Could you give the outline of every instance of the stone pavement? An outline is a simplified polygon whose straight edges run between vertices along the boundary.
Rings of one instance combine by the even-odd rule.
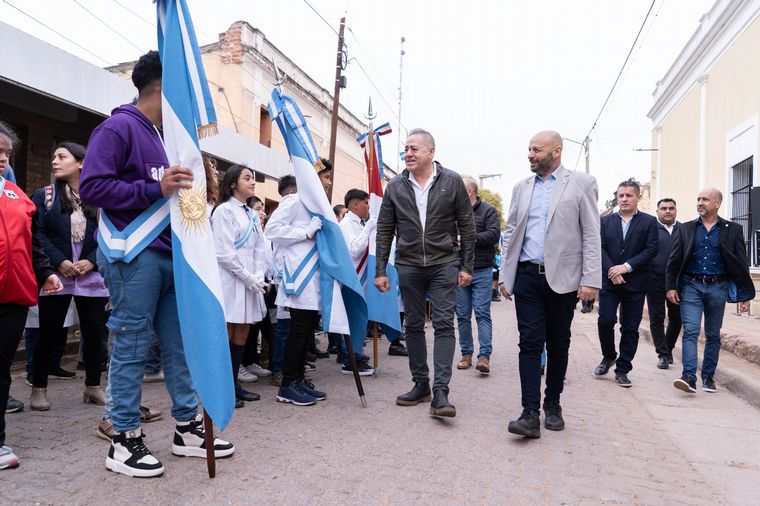
[[[104,465],[108,444],[93,435],[102,408],[81,404],[82,375],[73,381],[51,381],[49,392],[53,410],[8,415],[8,441],[23,461],[17,470],[0,471],[0,504],[123,504],[146,503],[185,504],[655,504],[756,504],[760,493],[760,411],[719,385],[719,393],[688,396],[671,386],[680,369],[658,370],[652,345],[642,339],[632,374],[633,389],[622,389],[609,377],[594,379],[591,372],[599,359],[595,314],[576,314],[570,364],[562,403],[567,427],[562,433],[543,430],[540,440],[525,440],[506,433],[506,423],[520,413],[516,325],[512,302],[495,303],[493,374],[484,378],[473,370],[454,371],[451,398],[459,413],[451,422],[429,418],[427,404],[411,407],[395,407],[395,396],[411,386],[405,358],[388,357],[383,346],[378,375],[364,380],[369,407],[362,410],[351,377],[340,374],[334,360],[319,360],[315,381],[329,393],[328,400],[304,409],[274,402],[275,387],[263,383],[252,386],[264,399],[239,410],[223,436],[237,444],[234,457],[217,461],[217,478],[209,480],[202,459],[176,458],[169,453],[173,424],[168,417],[145,426],[147,444],[167,468],[162,479],[138,480],[107,472]],[[169,400],[162,384],[144,385],[144,403],[168,412]],[[19,373],[11,388],[12,395],[27,402],[30,393]]]

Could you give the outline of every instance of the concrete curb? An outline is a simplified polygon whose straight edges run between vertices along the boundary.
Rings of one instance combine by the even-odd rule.
[[[731,352],[730,354],[722,353],[719,362],[714,378],[717,383],[747,402],[754,407],[760,409],[760,380],[756,379],[760,376],[760,369],[756,362],[745,359],[740,355],[736,355],[732,348],[722,345],[723,350]],[[653,344],[652,336],[649,328],[642,325],[639,329],[640,335]],[[674,350],[674,355],[681,361],[680,338]],[[704,343],[704,337],[700,336],[699,343],[701,356]]]

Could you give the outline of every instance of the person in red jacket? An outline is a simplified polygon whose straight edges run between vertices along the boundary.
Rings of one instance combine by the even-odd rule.
[[[18,145],[18,138],[11,128],[0,121],[0,330],[0,424],[0,470],[18,466],[18,459],[11,449],[5,445],[5,415],[11,381],[10,368],[24,328],[28,308],[36,304],[40,288],[47,294],[54,294],[62,289],[61,281],[56,275],[39,243],[32,235],[32,218],[36,210],[35,205],[19,187],[2,177],[14,147]]]

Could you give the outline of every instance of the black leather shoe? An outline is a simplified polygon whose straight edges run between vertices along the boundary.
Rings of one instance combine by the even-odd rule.
[[[530,438],[540,438],[540,421],[539,412],[534,410],[524,409],[520,417],[516,420],[510,422],[508,426],[508,432]]]
[[[594,375],[601,376],[607,374],[609,370],[615,363],[615,359],[603,358],[599,365],[594,369]]]
[[[660,357],[658,361],[657,367],[660,369],[668,369],[669,367],[668,358],[666,357]]]
[[[238,409],[244,407],[245,403],[243,400],[236,398],[235,403],[235,409]]]
[[[329,358],[330,353],[326,351],[322,351],[317,348],[313,349],[315,350],[311,350],[311,354],[312,352],[316,357],[320,359]]]
[[[632,386],[632,382],[628,378],[626,373],[616,373],[615,378],[615,379],[619,386],[623,387],[628,388]]]
[[[559,403],[555,401],[544,400],[543,410],[544,408],[545,418],[544,425],[547,430],[560,431],[565,428],[565,423],[562,416],[562,409]]]
[[[429,402],[432,398],[430,387],[428,381],[418,381],[410,391],[397,397],[396,401],[397,405],[406,406],[413,406],[423,402]]]
[[[430,409],[430,415],[437,417],[456,417],[456,409],[448,400],[446,391],[442,389],[437,389],[434,394]]]
[[[390,344],[388,354],[391,356],[408,356],[408,352],[405,346],[399,341],[395,341]]]
[[[236,399],[244,401],[256,401],[260,399],[260,395],[253,392],[248,391],[243,388],[238,386],[235,391]]]

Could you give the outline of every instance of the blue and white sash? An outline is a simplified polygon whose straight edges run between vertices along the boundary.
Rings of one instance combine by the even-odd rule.
[[[246,242],[250,236],[254,229],[255,225],[254,221],[254,217],[249,213],[251,212],[246,211],[246,214],[249,219],[249,223],[247,228],[242,236],[236,240],[235,239],[234,245],[235,249],[241,248]]]
[[[319,258],[317,254],[317,245],[315,244],[305,257],[296,270],[291,274],[287,266],[283,261],[283,283],[287,295],[300,295],[303,290],[311,281],[319,267]]]
[[[122,231],[117,230],[102,208],[99,213],[98,234],[98,243],[101,250],[110,264],[118,261],[129,263],[160,235],[170,224],[170,200],[163,198],[156,201],[138,216]]]

